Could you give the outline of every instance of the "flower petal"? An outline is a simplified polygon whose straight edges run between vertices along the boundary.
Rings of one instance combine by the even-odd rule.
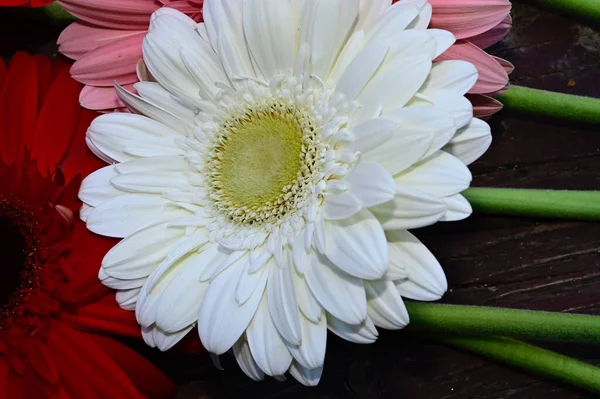
[[[387,246],[384,231],[378,221],[368,210],[364,210],[349,219],[336,221],[328,220],[324,223],[326,246],[326,256],[337,267],[352,276],[363,279],[376,279],[381,278],[387,269],[388,260],[387,251]]]
[[[233,347],[233,352],[238,364],[242,370],[247,376],[256,381],[260,381],[264,379],[264,373],[256,363],[252,355],[250,350],[249,345],[245,336],[241,337]]]
[[[254,359],[257,364],[265,374],[273,376],[283,375],[288,369],[292,361],[292,357],[283,339],[279,333],[270,315],[267,295],[264,295],[253,318],[249,325],[246,333],[251,353]]]
[[[404,297],[417,300],[428,301],[437,300],[444,294],[447,289],[447,282],[443,271],[439,263],[427,248],[413,235],[407,231],[398,231],[387,232],[387,236],[391,247],[394,247],[393,252],[397,255],[393,258],[400,262],[401,257],[403,266],[408,271],[408,279],[400,281],[397,285],[399,293]]]
[[[370,209],[378,219],[385,230],[410,229],[424,227],[435,223],[443,216],[446,210],[446,204],[436,197],[430,194],[408,186],[398,185],[395,198],[391,201]]]
[[[244,31],[248,46],[258,67],[267,80],[270,80],[279,74],[294,69],[297,46],[296,42],[297,22],[289,1],[271,0],[249,0],[244,2],[243,15],[243,21]]]
[[[231,348],[247,328],[256,311],[263,296],[267,281],[267,272],[263,277],[257,288],[249,299],[242,305],[238,305],[235,296],[236,281],[240,278],[243,268],[235,267],[229,267],[215,277],[211,282],[199,312],[198,327],[200,339],[206,350],[217,355],[221,355]]]
[[[365,289],[367,294],[368,312],[369,316],[376,326],[392,330],[404,328],[409,322],[409,316],[406,308],[396,288],[391,280],[381,280],[365,282]]]
[[[289,371],[290,373],[297,381],[306,386],[312,387],[317,386],[320,380],[323,370],[323,366],[315,369],[307,369],[303,367],[299,364],[295,362],[291,364]]]
[[[421,191],[429,193],[439,197],[444,197],[456,194],[461,192],[468,188],[472,179],[471,173],[464,163],[457,158],[443,151],[439,151],[434,154],[403,173],[394,177],[398,185],[404,184]]]
[[[368,316],[363,322],[356,324],[349,324],[342,321],[328,313],[327,317],[328,327],[331,332],[348,341],[360,344],[369,344],[374,342],[377,340],[378,334],[377,330],[371,319]]]
[[[302,340],[299,346],[288,345],[288,348],[294,358],[299,364],[308,369],[315,369],[323,366],[325,356],[327,336],[327,322],[325,316],[317,323],[310,322],[306,317],[301,317],[302,335]]]
[[[362,207],[367,208],[384,203],[393,199],[396,191],[396,186],[392,177],[382,165],[376,163],[361,162],[347,175],[346,180],[350,185],[350,192],[360,200]]]
[[[289,343],[293,345],[299,345],[302,338],[302,332],[300,324],[300,317],[297,296],[295,290],[293,276],[294,271],[291,256],[291,252],[286,251],[289,259],[282,267],[277,265],[272,260],[267,287],[268,302],[271,319],[282,337]]]
[[[310,253],[311,265],[305,273],[305,279],[311,291],[322,307],[341,320],[350,324],[360,324],[365,318],[367,314],[367,308],[363,282],[359,279],[351,276],[343,272],[333,265],[323,256],[319,255],[314,251]]]
[[[492,138],[490,128],[488,124],[478,119],[473,118],[470,124],[458,131],[456,135],[443,150],[455,156],[463,161],[467,165],[472,163],[485,153],[491,144]]]

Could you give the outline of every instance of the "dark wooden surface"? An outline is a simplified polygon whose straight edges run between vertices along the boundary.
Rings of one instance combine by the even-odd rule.
[[[404,332],[382,332],[376,344],[364,346],[347,343],[330,334],[324,375],[318,388],[304,388],[291,379],[283,383],[271,380],[260,383],[251,382],[241,373],[232,357],[223,356],[224,371],[215,371],[207,356],[148,353],[150,357],[163,367],[180,385],[179,399],[247,398],[378,399],[394,398],[455,399],[472,398],[503,399],[507,398],[524,399],[591,398],[589,394],[556,383],[543,380],[463,352],[418,339]],[[450,288],[443,301],[450,303],[600,314],[600,224],[475,215],[465,222],[440,225],[416,231],[442,263],[447,274]],[[494,142],[489,152],[472,166],[475,186],[572,189],[600,189],[600,127],[566,125],[552,120],[533,120],[504,112],[492,119]],[[493,53],[511,60],[517,67],[511,78],[515,84],[563,92],[600,97],[600,30],[548,12],[542,9],[517,2],[514,6],[514,28],[504,42],[493,49]],[[57,31],[45,25],[21,35],[15,35],[17,23],[0,24],[0,52],[6,58],[17,48],[52,50],[48,45],[49,37],[40,38],[37,32],[53,35]],[[546,346],[594,364],[600,364],[600,347],[585,347],[573,345]]]

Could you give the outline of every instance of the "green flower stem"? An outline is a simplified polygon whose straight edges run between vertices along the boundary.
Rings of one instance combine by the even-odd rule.
[[[498,188],[471,188],[462,193],[471,204],[475,212],[486,213],[519,215],[567,219],[600,220],[600,191],[549,190]]]
[[[42,12],[53,20],[55,23],[63,25],[63,24],[67,24],[76,20],[76,18],[69,13],[63,8],[56,1],[46,6],[41,8]]]
[[[583,19],[600,21],[600,0],[534,0],[539,3],[552,8],[562,13],[563,12],[583,18]]]
[[[586,315],[486,307],[452,305],[406,301],[406,305],[410,316],[409,329],[431,332],[435,331],[449,333],[480,335],[498,335],[531,340],[572,342],[600,344],[600,317]]]
[[[522,369],[526,371],[575,386],[596,393],[600,393],[600,368],[532,345],[509,338],[497,337],[483,337],[451,336],[436,337],[434,338],[445,343]]]
[[[505,109],[516,111],[520,113],[531,114],[546,117],[557,118],[581,122],[597,124],[600,123],[600,99],[553,92],[512,85],[506,92],[496,98],[503,103]],[[600,0],[592,2],[600,4]]]

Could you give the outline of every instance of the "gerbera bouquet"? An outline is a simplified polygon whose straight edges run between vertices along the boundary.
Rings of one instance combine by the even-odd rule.
[[[29,325],[17,334],[21,343],[45,330],[30,353],[30,344],[6,345],[6,370],[24,374],[23,357],[56,391],[82,397],[170,396],[171,385],[162,374],[121,343],[89,332],[141,337],[148,345],[166,352],[190,334],[196,334],[219,368],[222,354],[231,353],[244,373],[253,380],[290,375],[303,385],[316,386],[323,376],[328,335],[359,344],[375,343],[381,330],[408,330],[587,389],[600,390],[600,372],[591,366],[513,339],[597,341],[597,317],[423,303],[440,299],[449,288],[444,270],[432,252],[408,230],[465,219],[475,211],[592,219],[599,218],[598,193],[471,188],[470,167],[493,144],[488,118],[503,108],[591,122],[598,121],[598,101],[508,86],[513,64],[484,50],[502,40],[512,25],[509,0],[261,0],[111,1],[65,0],[57,3],[77,19],[58,38],[59,51],[75,60],[69,72],[84,88],[69,78],[65,63],[53,70],[46,59],[15,55],[11,65],[28,60],[12,79],[23,104],[5,118],[7,135],[1,153],[5,165],[0,172],[7,182],[0,194],[19,201],[4,204],[8,245],[17,250],[11,263],[25,265],[7,281],[6,332],[15,322]],[[45,367],[58,349],[84,370],[92,370],[72,351],[95,343],[94,356],[120,371],[118,383],[82,391],[70,373]],[[70,104],[69,113],[55,97],[66,93],[102,116]],[[35,120],[25,116],[36,100],[53,98]],[[75,284],[79,272],[94,294]],[[39,79],[25,73],[33,64]]]

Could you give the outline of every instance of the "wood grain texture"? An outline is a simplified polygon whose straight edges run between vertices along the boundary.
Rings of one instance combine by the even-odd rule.
[[[215,370],[207,355],[160,354],[133,343],[172,376],[180,386],[179,399],[234,399],[241,398],[284,399],[390,399],[407,398],[440,399],[564,399],[591,398],[589,394],[504,367],[472,355],[426,341],[404,332],[381,331],[380,339],[373,345],[363,346],[347,343],[330,333],[324,375],[318,388],[304,388],[291,379],[285,382],[270,380],[260,383],[251,382],[240,371],[233,357],[223,356],[224,371]],[[442,301],[447,303],[494,306],[600,314],[600,224],[474,215],[467,221],[435,226],[415,232],[440,260],[447,274],[450,289]],[[489,152],[473,166],[474,186],[571,189],[600,189],[600,127],[567,125],[553,120],[533,120],[503,112],[492,119],[494,142]],[[520,85],[600,98],[600,29],[583,25],[518,1],[514,5],[514,28],[504,42],[494,47],[492,52],[513,62],[516,68],[511,81]],[[16,49],[53,54],[56,48],[51,44],[58,33],[57,29],[47,25],[26,26],[22,20],[0,9],[0,33],[4,39],[0,43],[0,56],[9,57]],[[594,364],[600,364],[600,347],[563,345],[547,347]]]

